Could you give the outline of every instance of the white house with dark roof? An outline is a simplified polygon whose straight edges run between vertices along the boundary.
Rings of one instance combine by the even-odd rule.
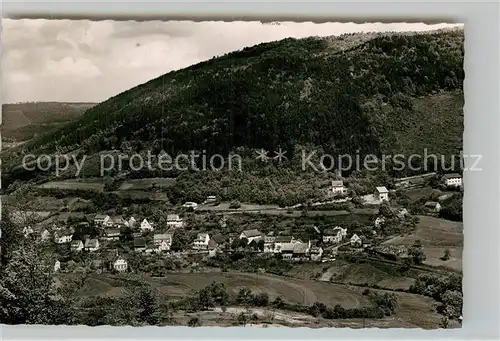
[[[376,187],[376,189],[374,193],[374,199],[380,201],[389,201],[389,192],[385,186],[379,186],[381,187]]]
[[[299,259],[306,258],[309,252],[310,248],[310,243],[295,243],[293,247],[293,258]]]
[[[331,185],[331,191],[332,195],[346,195],[347,193],[347,189],[344,185],[342,180],[332,180]]]
[[[336,228],[328,229],[324,230],[322,239],[324,244],[325,243],[340,243],[343,239],[343,238],[347,236],[347,229],[343,228],[339,226],[334,227]]]
[[[172,234],[155,234],[153,237],[154,247],[155,245],[155,251],[158,252],[169,251],[172,244]]]
[[[146,241],[142,238],[135,238],[134,241],[134,251],[137,252],[142,252],[146,251]]]
[[[72,233],[69,231],[64,231],[62,232],[56,232],[54,235],[54,239],[55,243],[60,244],[70,243],[72,241],[73,233]]]
[[[440,209],[441,211],[441,206],[439,202],[429,201],[427,201],[424,205],[424,206],[429,212],[434,213],[439,213]]]
[[[362,246],[362,240],[357,234],[353,234],[350,240],[350,243],[352,247],[358,247]]]
[[[449,187],[459,187],[463,185],[462,177],[460,174],[456,173],[450,173],[452,174],[447,174],[443,175],[442,179],[445,185]]]
[[[122,257],[118,257],[113,263],[113,268],[117,271],[122,272],[127,270],[128,269],[128,265],[127,261],[123,258]]]
[[[127,225],[127,221],[121,216],[115,216],[111,218],[112,224],[113,226],[122,227],[120,226],[125,226]]]
[[[193,241],[193,248],[196,249],[207,249],[209,243],[210,237],[208,233],[200,233],[196,236],[198,237]]]
[[[273,252],[276,253],[282,253],[282,250],[285,250],[289,249],[293,252],[293,245],[297,242],[294,238],[293,236],[277,236],[275,240],[274,245]]]
[[[107,215],[103,215],[99,214],[94,217],[94,224],[98,226],[109,226],[111,222],[111,218]]]
[[[280,253],[284,259],[291,259],[293,256],[296,243],[281,243],[277,245],[275,245],[275,253]]]
[[[120,228],[112,228],[104,231],[104,239],[109,240],[119,240],[120,236]]]
[[[241,233],[239,237],[239,239],[243,239],[244,238],[248,239],[248,243],[249,243],[254,240],[257,241],[263,238],[264,234],[258,230],[256,229],[252,229],[250,230],[246,230]]]
[[[128,227],[132,228],[134,227],[136,223],[136,220],[132,215],[127,222],[127,226],[130,226]]]
[[[379,216],[375,219],[374,224],[375,228],[380,228],[385,223],[386,219],[386,218],[382,216]]]
[[[154,229],[153,225],[146,219],[145,219],[141,222],[140,229],[142,232],[146,232],[153,231]]]
[[[71,250],[77,252],[81,251],[84,247],[84,245],[82,241],[80,240],[73,240],[71,243]]]
[[[169,227],[177,228],[181,228],[184,226],[183,219],[177,214],[168,214],[167,217],[166,225]]]
[[[48,240],[50,239],[50,235],[51,235],[49,231],[46,228],[41,234],[41,240],[44,241]]]
[[[309,251],[311,261],[320,261],[323,254],[323,249],[320,247],[314,246],[312,247],[311,247]]]
[[[85,247],[84,245],[85,250],[89,252],[93,252],[98,251],[100,247],[98,239],[87,239],[85,242]]]
[[[273,232],[270,232],[270,233],[264,236],[264,252],[268,253],[273,252],[274,252],[274,244],[276,240],[276,237]]]

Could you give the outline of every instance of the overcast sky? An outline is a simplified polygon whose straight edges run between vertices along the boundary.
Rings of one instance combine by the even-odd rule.
[[[442,28],[452,25],[400,24],[381,24],[327,23],[323,24],[305,23],[283,23],[279,25],[271,25],[258,22],[204,22],[172,21],[168,22],[154,21],[145,22],[119,21],[58,20],[26,19],[18,20],[2,19],[3,66],[3,103],[32,101],[100,102],[123,91],[173,70],[182,68],[215,56],[256,44],[290,37],[325,36],[364,31],[416,31]]]

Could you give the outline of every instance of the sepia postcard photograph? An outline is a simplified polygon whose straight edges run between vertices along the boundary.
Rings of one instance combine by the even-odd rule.
[[[397,328],[452,329],[462,327],[463,172],[481,167],[481,156],[463,154],[464,108],[464,24],[255,21],[146,21],[34,19],[2,19],[1,221],[0,226],[0,325],[160,326],[286,328]]]

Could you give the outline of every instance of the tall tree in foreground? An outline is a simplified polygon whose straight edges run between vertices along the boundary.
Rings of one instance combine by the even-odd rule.
[[[9,262],[3,270],[0,280],[0,323],[11,324],[71,324],[74,318],[74,312],[63,296],[59,294],[60,287],[53,277],[53,264],[46,259],[42,258],[35,248],[25,244],[24,248],[13,251]]]

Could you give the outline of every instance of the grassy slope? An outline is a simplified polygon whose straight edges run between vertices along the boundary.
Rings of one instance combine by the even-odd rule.
[[[442,266],[457,270],[462,271],[463,230],[463,223],[450,221],[442,219],[426,216],[419,216],[420,220],[417,230],[407,235],[395,237],[383,243],[389,245],[403,245],[410,246],[417,240],[421,241],[426,258],[424,264],[435,266]],[[446,261],[440,260],[444,253],[445,249],[451,250],[451,258]]]

